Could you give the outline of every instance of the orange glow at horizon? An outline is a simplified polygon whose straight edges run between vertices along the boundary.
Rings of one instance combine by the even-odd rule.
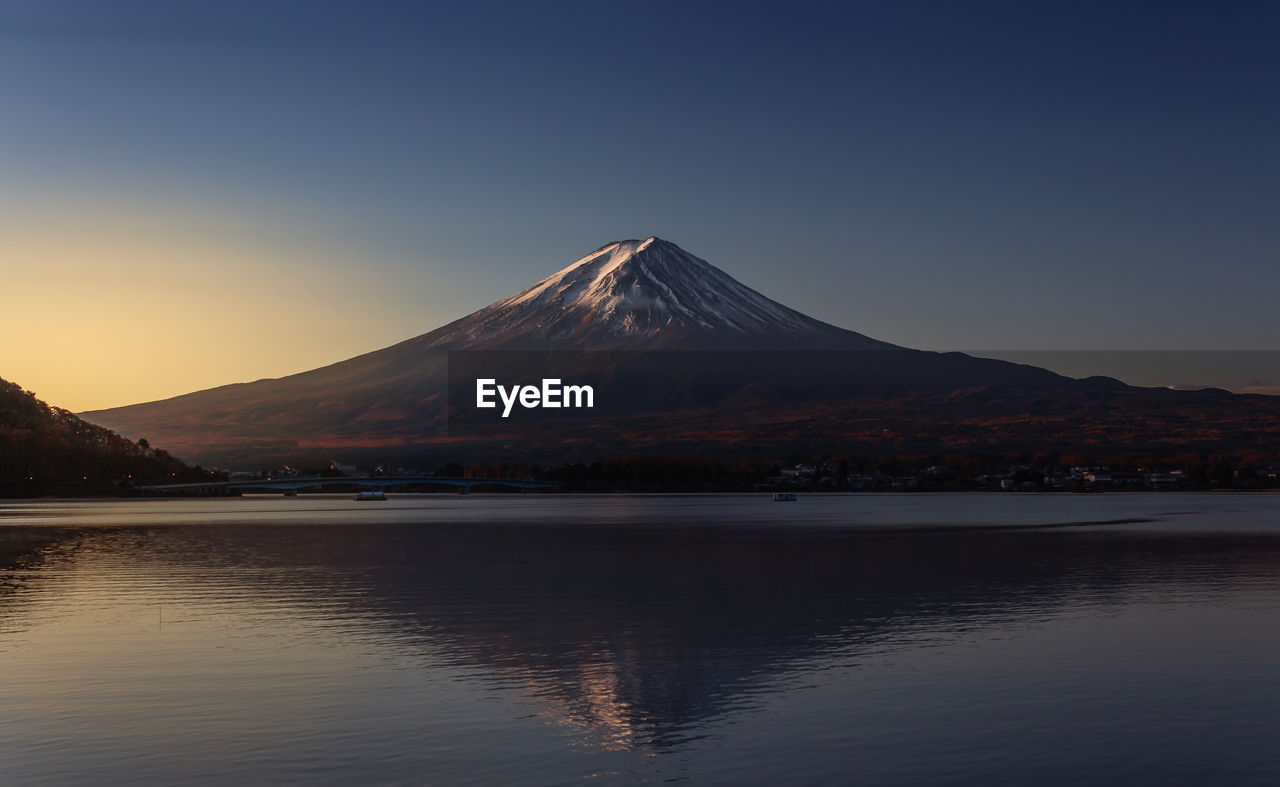
[[[276,241],[213,222],[169,215],[140,220],[137,212],[110,216],[97,209],[90,220],[68,211],[53,218],[10,215],[0,219],[0,277],[5,295],[0,317],[0,376],[29,390],[52,405],[76,412],[150,401],[226,384],[280,376],[315,368],[403,340],[443,322],[421,313],[412,290],[422,282],[365,280],[363,261],[350,252]]]

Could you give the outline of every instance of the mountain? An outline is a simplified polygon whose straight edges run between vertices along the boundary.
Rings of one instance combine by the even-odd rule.
[[[154,483],[207,480],[208,475],[198,469],[188,467],[165,452],[126,439],[105,428],[89,423],[66,411],[49,405],[16,384],[0,379],[0,496],[75,495],[102,493],[138,483]]]
[[[1131,444],[1142,441],[1195,440],[1201,433],[1186,426],[1206,413],[1230,421],[1207,432],[1229,437],[1260,423],[1255,402],[1239,412],[1240,396],[1201,404],[1202,394],[1171,400],[1158,390],[1132,388],[1109,378],[1075,380],[1035,367],[965,355],[906,349],[813,319],[752,290],[718,268],[665,240],[652,237],[609,243],[522,291],[416,338],[319,369],[282,378],[224,386],[156,402],[85,413],[86,417],[129,435],[150,437],[188,459],[253,468],[280,461],[325,461],[333,456],[422,463],[467,456],[472,460],[593,458],[639,452],[692,454],[739,452],[776,457],[798,450],[957,451],[1013,446]],[[594,374],[635,392],[648,386],[649,410],[625,413],[594,411],[585,419],[559,418],[477,436],[448,431],[448,352],[457,351],[588,351]],[[1165,414],[1142,432],[1148,411]],[[718,377],[708,382],[704,366],[716,366]]]
[[[671,242],[651,237],[609,243],[525,290],[412,341],[420,345],[453,349],[567,349],[584,350],[677,348],[687,350],[722,349],[820,349],[843,350],[901,349],[894,346],[814,319],[770,299]]]

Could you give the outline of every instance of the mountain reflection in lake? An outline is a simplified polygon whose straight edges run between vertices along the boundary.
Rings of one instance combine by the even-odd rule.
[[[0,504],[0,771],[6,783],[106,781],[532,783],[687,779],[694,782],[1051,783],[1274,783],[1280,776],[1280,635],[1280,497],[1222,495],[924,496],[810,497],[783,506],[758,497],[407,496],[371,506],[339,498]]]

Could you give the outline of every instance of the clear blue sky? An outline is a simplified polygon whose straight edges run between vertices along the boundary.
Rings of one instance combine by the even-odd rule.
[[[163,322],[190,316],[192,329],[243,343],[247,336],[270,337],[270,347],[207,361],[167,389],[105,393],[70,403],[101,406],[309,368],[426,331],[520,289],[608,240],[654,234],[674,241],[769,295],[819,318],[900,344],[924,348],[1280,348],[1280,45],[1280,3],[895,2],[455,2],[81,2],[7,0],[0,16],[0,235],[0,271],[8,282],[29,281],[28,310],[94,316],[95,356],[185,336]],[[28,356],[0,355],[0,377],[80,346],[43,325],[26,333]],[[108,296],[128,325],[115,332],[108,311],[83,305]],[[96,277],[72,277],[77,265],[97,267]]]

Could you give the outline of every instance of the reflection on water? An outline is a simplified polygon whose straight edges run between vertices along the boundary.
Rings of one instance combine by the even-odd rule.
[[[1275,781],[1280,775],[1280,673],[1274,667],[1280,604],[1280,500],[1265,497],[1163,496],[809,498],[790,508],[747,497],[402,499],[382,510],[334,499],[6,505],[0,525],[0,771],[19,783],[97,780],[520,782],[679,780],[730,782],[1129,782]]]

